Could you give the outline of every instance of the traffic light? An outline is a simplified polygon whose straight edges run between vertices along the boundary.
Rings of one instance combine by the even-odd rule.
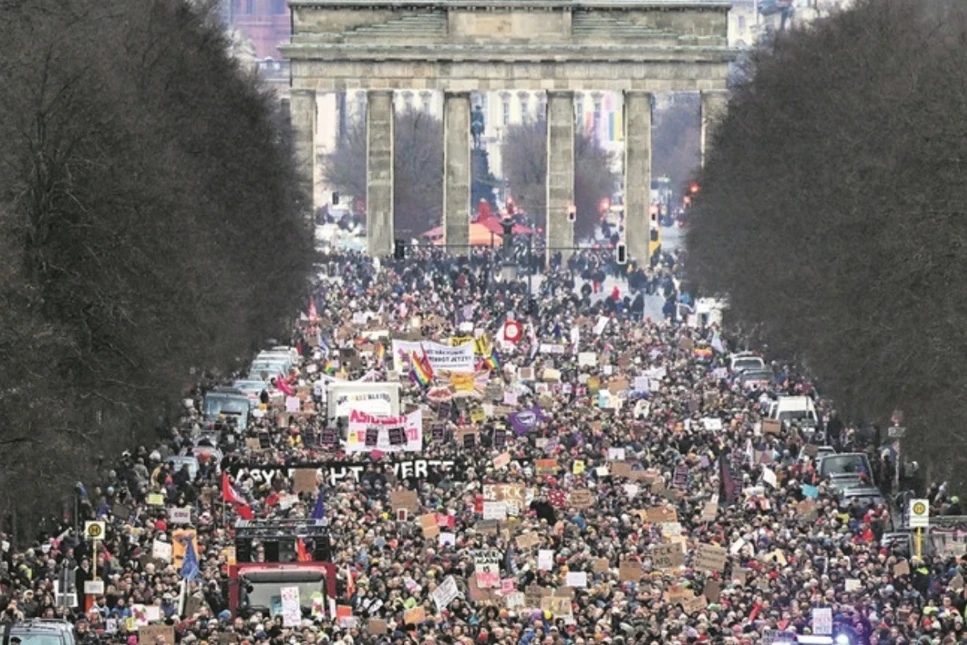
[[[395,240],[394,253],[394,260],[405,260],[405,253],[406,249],[404,240],[399,239]]]
[[[700,185],[697,183],[692,183],[689,188],[689,192],[694,195],[695,194],[697,194],[700,190]]]
[[[627,260],[627,254],[626,245],[623,243],[617,243],[615,251],[617,265],[622,265],[626,264]]]
[[[569,204],[567,213],[568,221],[572,223],[576,222],[576,206],[573,204]]]
[[[333,192],[332,195],[332,205],[339,205],[339,193],[337,192]]]

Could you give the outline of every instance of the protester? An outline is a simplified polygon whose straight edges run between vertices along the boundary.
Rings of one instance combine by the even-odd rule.
[[[499,257],[485,250],[461,260],[433,250],[418,250],[405,262],[383,261],[379,266],[360,254],[335,253],[324,259],[330,270],[293,337],[302,357],[292,374],[272,380],[256,398],[263,411],[240,436],[224,421],[215,422],[216,445],[197,447],[192,440],[212,425],[202,418],[202,389],[186,395],[184,414],[155,448],[138,447],[89,490],[79,485],[81,520],[102,519],[110,526],[96,548],[70,528],[16,550],[4,539],[2,594],[5,620],[55,616],[73,619],[81,643],[136,643],[136,625],[168,624],[182,643],[397,643],[679,643],[770,643],[776,630],[808,635],[825,620],[853,643],[966,643],[963,560],[953,554],[912,560],[897,547],[880,547],[897,509],[841,504],[817,471],[813,451],[794,429],[761,423],[767,401],[780,394],[813,393],[806,380],[785,368],[767,389],[744,390],[728,369],[728,342],[717,327],[698,328],[680,320],[643,320],[642,290],[676,300],[681,264],[671,255],[653,269],[617,267],[602,255],[579,254],[546,274],[534,276],[533,297],[523,281],[508,288],[497,281]],[[230,613],[225,584],[234,523],[244,511],[254,517],[305,518],[324,514],[330,526],[342,618],[308,615],[298,627],[284,627],[280,617]],[[348,453],[321,443],[327,382],[400,379],[407,409],[422,409],[423,446],[415,453]],[[410,354],[396,374],[393,339],[474,344],[473,388],[437,369],[424,386]],[[334,462],[366,464],[360,478],[323,475],[321,490],[285,505],[294,482],[282,475],[266,484],[239,469],[238,465]],[[170,510],[189,507],[198,547],[176,564],[155,541],[177,545]],[[450,460],[460,465],[446,474],[416,480],[392,476],[392,462],[409,457]],[[817,397],[836,445],[847,444],[854,430]],[[416,489],[419,506],[401,518],[393,504],[394,492]],[[277,414],[277,403],[305,387],[310,391],[297,413]],[[438,608],[434,592],[452,576],[460,594]],[[199,454],[198,472],[169,463],[169,456]],[[930,498],[959,513],[959,500],[935,487]],[[78,588],[80,609],[65,606],[64,585],[70,579]],[[96,577],[105,582],[104,593],[86,600],[83,583]],[[622,285],[603,290],[606,271],[620,275]],[[509,320],[521,323],[518,336],[504,326]]]

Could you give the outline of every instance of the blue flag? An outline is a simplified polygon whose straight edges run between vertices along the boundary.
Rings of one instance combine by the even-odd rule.
[[[180,572],[180,576],[184,579],[190,582],[199,576],[200,572],[200,567],[195,548],[193,539],[188,539],[186,552]]]
[[[312,514],[311,519],[316,520],[321,520],[325,518],[325,506],[324,493],[322,488],[319,488],[317,499]]]

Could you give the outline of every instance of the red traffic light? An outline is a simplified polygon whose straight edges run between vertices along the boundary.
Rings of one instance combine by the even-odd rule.
[[[692,194],[696,194],[700,191],[700,187],[698,183],[693,183],[690,185],[689,192]]]

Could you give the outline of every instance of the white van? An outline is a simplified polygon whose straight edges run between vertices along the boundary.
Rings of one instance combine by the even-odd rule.
[[[812,399],[807,396],[779,396],[777,400],[771,402],[768,417],[777,420],[787,426],[794,422],[807,426],[814,427],[819,426],[819,418]]]

